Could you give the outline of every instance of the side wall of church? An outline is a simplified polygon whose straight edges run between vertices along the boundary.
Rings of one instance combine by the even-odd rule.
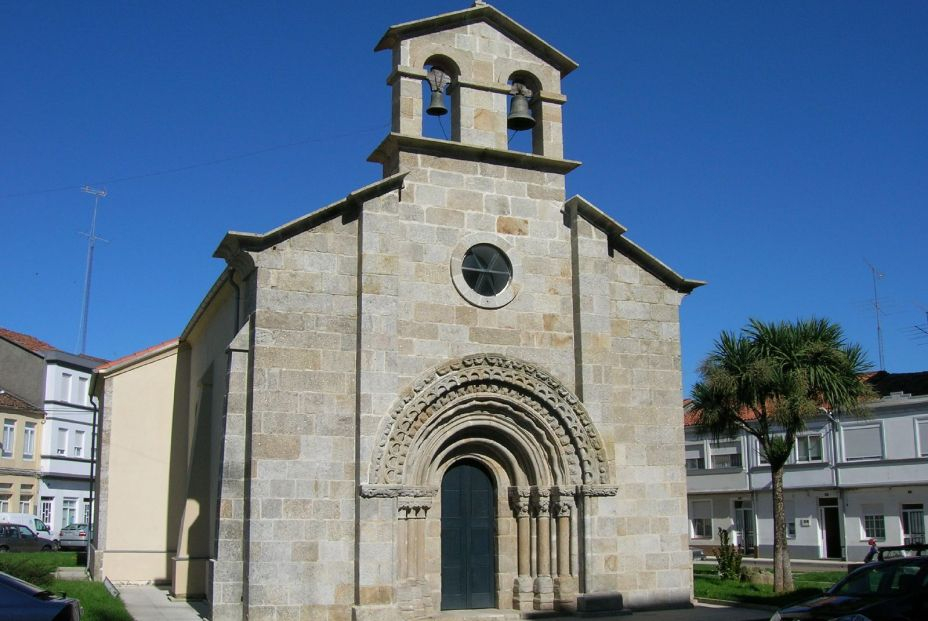
[[[692,584],[688,546],[681,396],[679,305],[683,297],[617,251],[610,251],[605,234],[578,217],[579,288],[581,316],[584,402],[615,459],[616,497],[592,499],[598,506],[598,515],[591,518],[591,570],[589,580],[590,590],[618,590],[624,595],[626,604],[635,607],[689,602]]]
[[[250,619],[310,618],[322,621],[347,620],[354,599],[355,453],[357,286],[357,222],[336,218],[255,254],[256,290],[251,378],[251,427],[246,429],[246,455],[251,478],[246,477],[245,495],[251,512],[243,533],[248,577],[244,596]]]

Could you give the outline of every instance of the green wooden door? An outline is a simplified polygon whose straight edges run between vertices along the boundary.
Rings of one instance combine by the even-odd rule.
[[[484,469],[468,463],[460,463],[447,471],[442,481],[441,500],[441,545],[442,609],[467,609],[490,608],[495,606],[494,582],[495,570],[494,538],[495,524],[495,498],[492,481]]]

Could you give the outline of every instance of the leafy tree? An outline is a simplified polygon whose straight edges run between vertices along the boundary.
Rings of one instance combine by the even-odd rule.
[[[847,343],[840,326],[827,320],[817,319],[767,323],[752,319],[739,333],[723,332],[700,368],[700,380],[693,386],[691,409],[697,412],[697,430],[714,438],[735,437],[743,430],[756,438],[771,470],[774,514],[774,589],[778,592],[793,590],[793,582],[787,546],[783,483],[783,471],[797,434],[802,431],[810,418],[829,410],[854,415],[863,415],[863,404],[874,395],[872,390],[859,376],[870,367],[859,345]]]

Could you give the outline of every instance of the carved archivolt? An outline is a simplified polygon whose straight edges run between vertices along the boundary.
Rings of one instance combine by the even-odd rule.
[[[409,462],[423,460],[416,452],[425,450],[432,454],[424,458],[431,459],[437,450],[435,438],[441,430],[458,427],[464,430],[449,433],[494,433],[498,428],[500,436],[514,455],[548,455],[549,484],[601,487],[610,483],[610,470],[603,444],[587,412],[576,396],[555,378],[532,364],[499,355],[484,354],[467,357],[435,369],[419,379],[400,396],[381,428],[373,454],[369,482],[375,486],[424,485],[424,481],[412,480],[418,475],[407,472]],[[455,425],[455,419],[463,420],[473,416],[473,423]],[[528,481],[536,485],[542,481]]]

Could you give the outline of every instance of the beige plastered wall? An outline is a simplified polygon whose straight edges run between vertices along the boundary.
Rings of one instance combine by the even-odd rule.
[[[103,434],[107,437],[101,451],[100,490],[101,505],[100,532],[96,553],[102,565],[96,579],[108,578],[113,582],[169,582],[171,570],[171,559],[175,552],[176,533],[169,530],[170,517],[179,511],[170,501],[171,450],[179,350],[174,349],[105,376]]]

